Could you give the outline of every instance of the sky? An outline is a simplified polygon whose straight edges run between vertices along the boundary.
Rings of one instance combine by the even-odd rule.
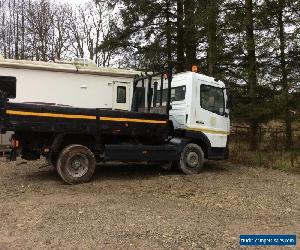
[[[67,2],[73,4],[83,3],[88,1],[90,0],[57,0],[55,1],[63,2]]]
[[[81,4],[90,1],[88,0],[50,0],[52,1],[60,3],[67,3],[75,5]]]

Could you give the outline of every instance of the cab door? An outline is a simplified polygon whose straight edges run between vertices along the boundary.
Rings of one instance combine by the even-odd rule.
[[[196,104],[195,102],[196,115],[193,126],[196,129],[206,134],[210,140],[213,147],[225,147],[227,139],[228,131],[228,121],[229,119],[225,109],[226,97],[224,90],[219,86],[210,82],[204,82],[198,79],[196,90]]]
[[[131,102],[130,97],[131,97],[130,93],[131,89],[130,88],[130,83],[122,82],[114,82],[113,85],[113,110],[124,110],[129,111],[130,109]]]

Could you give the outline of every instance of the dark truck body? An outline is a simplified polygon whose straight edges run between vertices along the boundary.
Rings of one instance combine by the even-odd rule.
[[[4,121],[5,129],[14,131],[39,132],[86,134],[101,136],[109,135],[110,136],[124,136],[153,139],[155,141],[163,141],[167,138],[169,133],[168,128],[168,119],[167,115],[161,114],[142,113],[110,110],[77,108],[46,105],[27,104],[19,103],[11,103],[7,102],[5,109],[5,116]]]
[[[11,131],[15,132],[14,139],[20,141],[21,154],[24,159],[31,160],[38,159],[41,155],[47,157],[51,157],[51,154],[55,154],[67,143],[76,143],[80,142],[92,148],[94,152],[99,152],[97,159],[107,161],[166,161],[173,160],[177,153],[175,146],[171,143],[166,143],[170,133],[170,125],[166,114],[160,114],[142,113],[111,110],[93,109],[88,109],[43,105],[16,103],[11,103],[7,102],[4,109],[2,107],[1,122],[1,128],[2,132]]]

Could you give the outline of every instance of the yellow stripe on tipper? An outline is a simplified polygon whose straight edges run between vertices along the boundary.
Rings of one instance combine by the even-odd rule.
[[[27,116],[46,117],[57,118],[76,119],[80,119],[97,120],[96,116],[78,115],[64,114],[52,113],[32,112],[24,111],[8,110],[7,109],[6,114],[11,115]],[[104,117],[100,117],[100,120],[103,121],[124,122],[142,123],[159,124],[165,124],[168,122],[166,121],[154,120],[140,119],[124,118]]]
[[[106,117],[100,117],[100,120],[103,121],[108,121],[121,122],[125,122],[142,123],[159,124],[166,124],[167,122],[168,121],[154,120],[140,119],[126,118],[122,118]]]
[[[78,115],[65,114],[49,113],[34,112],[20,111],[12,110],[8,110],[7,109],[6,114],[11,115],[28,116],[46,117],[57,118],[75,119],[82,119],[95,120],[96,118],[96,116]]]
[[[227,135],[231,134],[230,133],[226,131],[218,130],[211,129],[201,128],[187,128],[188,131],[195,131],[206,132],[212,134]]]

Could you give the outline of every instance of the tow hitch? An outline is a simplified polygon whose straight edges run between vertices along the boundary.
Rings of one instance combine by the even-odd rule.
[[[18,154],[18,150],[20,145],[19,141],[12,136],[10,140],[11,141],[11,145],[10,147],[11,149],[9,155],[8,154],[8,159],[11,161],[16,161],[17,156]]]

